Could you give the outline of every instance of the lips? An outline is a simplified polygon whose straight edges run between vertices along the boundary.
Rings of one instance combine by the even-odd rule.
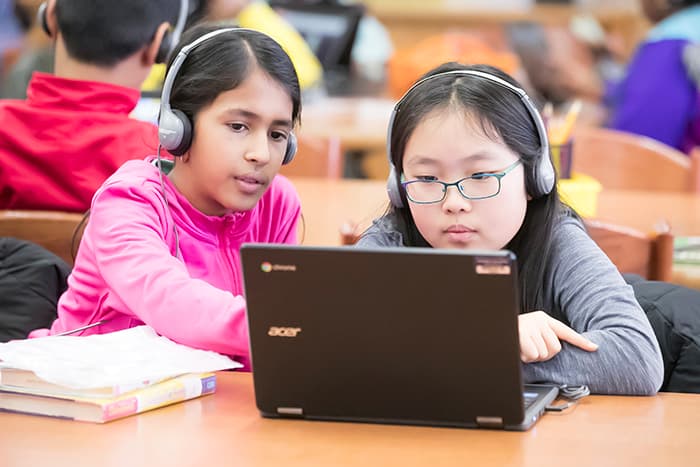
[[[472,233],[476,232],[475,230],[465,226],[461,225],[454,225],[449,227],[446,231],[448,233],[462,234],[467,233]]]
[[[263,189],[267,183],[267,181],[263,176],[252,174],[254,175],[247,175],[235,176],[234,179],[237,185],[240,192],[247,195],[258,195],[261,189]]]
[[[456,246],[467,246],[475,239],[476,235],[476,230],[470,228],[463,225],[452,225],[444,231],[450,243]]]
[[[253,175],[245,175],[243,176],[239,176],[233,177],[237,180],[250,184],[255,184],[264,185],[265,183],[264,179],[261,177]]]

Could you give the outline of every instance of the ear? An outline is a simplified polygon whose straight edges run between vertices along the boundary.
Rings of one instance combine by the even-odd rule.
[[[46,9],[45,13],[46,25],[47,28],[50,33],[50,37],[54,39],[57,35],[58,29],[58,24],[56,14],[56,0],[48,0],[46,4]]]
[[[142,61],[145,66],[153,66],[156,62],[156,58],[165,34],[169,29],[171,25],[167,22],[163,22],[158,27],[151,43],[148,45],[143,54]]]

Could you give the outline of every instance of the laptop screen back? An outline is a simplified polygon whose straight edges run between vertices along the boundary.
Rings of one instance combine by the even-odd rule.
[[[331,70],[348,69],[350,64],[352,48],[360,20],[364,13],[364,7],[360,5],[344,5],[333,3],[289,1],[270,1],[270,5],[302,35],[323,66],[324,70]]]
[[[500,417],[504,423],[520,423],[523,419],[522,387],[517,326],[519,299],[515,259],[511,252],[477,253],[428,249],[388,249],[376,250],[268,245],[246,245],[241,249],[248,313],[256,401],[263,415],[297,414],[310,418],[471,426],[478,417]]]

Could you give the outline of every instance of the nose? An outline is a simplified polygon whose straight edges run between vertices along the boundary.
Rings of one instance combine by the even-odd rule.
[[[258,134],[251,135],[250,144],[248,145],[244,155],[245,160],[259,165],[266,164],[270,161],[271,157],[270,147],[270,143],[266,132],[258,132]]]
[[[472,211],[472,201],[464,197],[459,191],[455,185],[447,187],[445,198],[442,203],[442,210],[448,213],[467,212]]]

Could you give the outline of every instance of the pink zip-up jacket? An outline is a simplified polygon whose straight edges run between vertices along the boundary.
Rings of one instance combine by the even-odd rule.
[[[167,177],[163,177],[166,204],[157,168],[148,161],[128,161],[104,183],[93,198],[89,221],[83,235],[73,271],[68,280],[68,289],[59,300],[57,318],[50,329],[37,329],[29,337],[57,334],[103,320],[105,323],[76,334],[81,335],[111,332],[144,324],[151,326],[156,332],[184,345],[214,351],[231,356],[250,369],[248,335],[238,250],[244,242],[296,243],[297,222],[300,214],[300,201],[292,183],[278,175],[253,210],[212,218],[197,210],[178,192]],[[179,252],[176,252],[175,227],[179,238]]]

